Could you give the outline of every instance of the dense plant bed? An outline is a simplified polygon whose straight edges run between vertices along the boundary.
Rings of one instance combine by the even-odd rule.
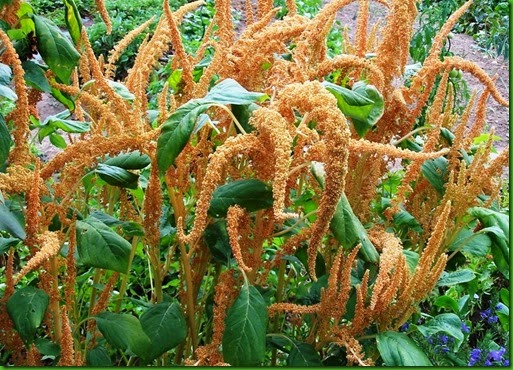
[[[509,150],[493,155],[494,132],[486,132],[486,102],[489,97],[507,106],[491,78],[479,67],[459,57],[442,54],[444,41],[470,2],[458,9],[441,28],[421,64],[407,65],[417,12],[416,1],[379,1],[387,10],[385,22],[368,27],[369,1],[360,0],[355,38],[336,36],[335,17],[351,0],[333,0],[317,11],[304,12],[291,0],[278,9],[269,1],[247,2],[242,33],[234,32],[236,20],[229,1],[193,2],[176,8],[164,1],[152,29],[137,48],[131,68],[117,75],[117,61],[129,44],[150,27],[151,20],[129,32],[106,57],[95,55],[74,0],[64,0],[68,36],[24,1],[2,4],[1,56],[0,183],[0,362],[9,365],[141,366],[148,365],[320,366],[507,365],[509,361],[509,198],[500,176],[508,164]],[[460,70],[479,79],[485,90],[463,102],[454,93]],[[45,92],[62,102],[64,111],[40,121],[35,106]],[[31,140],[47,138],[63,151],[45,163],[34,153]],[[96,0],[107,33],[113,24],[106,4]]]

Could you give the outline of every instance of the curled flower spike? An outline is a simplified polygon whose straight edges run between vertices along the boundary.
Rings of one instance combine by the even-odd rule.
[[[247,266],[244,261],[242,252],[241,247],[239,241],[240,236],[239,231],[239,219],[243,217],[244,213],[244,210],[238,206],[229,207],[227,215],[227,229],[229,237],[230,243],[231,248],[234,256],[237,262],[242,269],[247,272],[251,272],[252,268]]]

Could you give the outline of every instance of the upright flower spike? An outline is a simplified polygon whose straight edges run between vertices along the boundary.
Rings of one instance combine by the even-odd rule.
[[[112,31],[112,23],[110,17],[106,8],[104,0],[95,0],[96,7],[101,16],[102,19],[106,26],[107,34],[110,34]]]

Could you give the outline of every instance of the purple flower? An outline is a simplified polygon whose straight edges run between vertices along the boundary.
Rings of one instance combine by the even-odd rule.
[[[402,332],[404,332],[408,330],[410,325],[408,322],[405,323],[398,329]]]
[[[478,348],[473,348],[470,354],[470,358],[468,364],[468,366],[472,366],[477,363],[480,359],[481,354],[481,350]]]
[[[489,324],[492,324],[497,322],[498,320],[498,316],[495,315],[493,316],[488,317],[488,320],[487,320]]]
[[[470,332],[470,328],[463,322],[461,324],[461,329],[463,333],[468,333]]]
[[[503,366],[508,367],[509,367],[510,363],[510,361],[506,359],[506,360],[503,361]]]
[[[492,362],[491,362],[487,359],[485,362],[485,366],[492,366],[493,365]]]
[[[486,309],[487,310],[481,312],[480,315],[482,319],[487,319],[491,314],[491,309],[490,308]]]
[[[448,341],[448,337],[445,335],[441,335],[440,338],[441,343],[446,344]]]
[[[502,361],[502,358],[505,352],[505,348],[503,347],[502,346],[499,350],[491,351],[490,352],[488,356],[489,361],[490,360],[497,361]]]

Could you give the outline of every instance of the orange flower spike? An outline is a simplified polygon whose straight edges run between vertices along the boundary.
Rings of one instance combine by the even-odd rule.
[[[16,106],[9,116],[14,120],[14,129],[12,133],[14,141],[14,147],[10,153],[9,158],[10,164],[26,165],[30,162],[31,156],[28,144],[29,140],[29,103],[27,90],[24,78],[24,70],[18,55],[8,36],[4,31],[0,29],[0,42],[5,50],[0,58],[6,65],[11,65],[14,78],[14,89],[18,98],[16,102]]]
[[[67,307],[62,305],[61,310],[62,336],[60,342],[61,352],[61,356],[57,366],[75,366],[75,358],[72,332],[67,312]]]
[[[104,1],[105,0],[95,0],[96,7],[101,16],[102,19],[106,26],[107,34],[111,34],[112,30],[112,23],[106,7]]]
[[[357,29],[355,38],[356,38],[355,44],[357,52],[357,56],[361,57],[365,56],[367,41],[367,31],[369,12],[369,0],[359,0],[359,4],[357,18]]]
[[[239,219],[244,216],[244,210],[238,206],[229,207],[227,215],[227,229],[229,237],[230,245],[234,256],[239,266],[246,272],[251,272],[252,268],[247,266],[244,261],[243,255],[239,241],[240,236],[239,231]]]

